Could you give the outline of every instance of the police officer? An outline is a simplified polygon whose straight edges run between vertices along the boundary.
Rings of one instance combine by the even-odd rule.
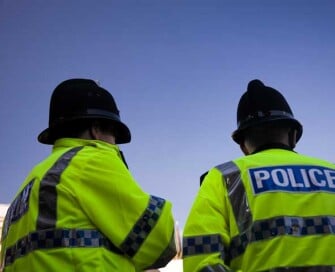
[[[302,155],[293,151],[302,134],[302,126],[294,117],[289,105],[280,92],[263,84],[259,79],[249,82],[247,90],[240,99],[237,111],[237,130],[233,132],[232,137],[246,156],[216,166],[205,175],[198,193],[195,199],[184,229],[183,242],[184,272],[196,271],[207,272],[240,271],[311,271],[316,272],[335,271],[335,257],[333,247],[335,243],[335,165],[323,160]]]
[[[50,103],[49,127],[40,133],[38,139],[40,143],[53,145],[52,153],[29,173],[10,206],[6,215],[3,228],[1,260],[3,271],[65,271],[139,271],[165,266],[175,255],[174,224],[170,202],[162,198],[145,193],[131,175],[117,145],[130,142],[131,136],[128,127],[121,121],[117,106],[111,94],[90,79],[69,79],[59,84],[53,92]]]

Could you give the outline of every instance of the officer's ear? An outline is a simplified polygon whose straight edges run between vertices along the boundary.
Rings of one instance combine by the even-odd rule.
[[[295,148],[297,140],[297,130],[293,128],[288,132],[288,140],[289,146],[293,149]]]
[[[240,134],[238,143],[240,147],[240,148],[244,155],[249,155],[251,152],[250,153],[246,145],[246,140],[245,133],[241,135]]]
[[[98,126],[94,123],[90,126],[89,130],[89,134],[90,132],[91,139],[95,140],[99,139],[100,131]]]
[[[239,145],[241,150],[244,154],[245,155],[249,155],[251,153],[247,147],[245,143],[245,140],[242,140]]]

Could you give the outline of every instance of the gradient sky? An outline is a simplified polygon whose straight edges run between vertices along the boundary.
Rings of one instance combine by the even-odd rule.
[[[236,109],[238,101],[250,80],[257,78],[282,92],[290,103],[296,117],[304,126],[304,134],[296,149],[300,153],[335,161],[334,130],[333,126],[335,91],[335,0],[233,0],[229,1],[221,0],[145,0],[141,1],[109,0],[78,0],[36,1],[0,0],[0,146],[1,150],[0,177],[0,203],[10,203],[30,168],[50,153],[51,147],[37,142],[36,137],[47,126],[50,95],[58,83],[69,78],[89,78],[99,81],[101,85],[112,93],[120,109],[122,119],[132,131],[132,143],[121,145],[133,176],[148,193],[169,199],[173,202],[175,218],[183,225],[199,186],[199,176],[213,166],[243,155],[231,138],[231,133],[236,127]]]

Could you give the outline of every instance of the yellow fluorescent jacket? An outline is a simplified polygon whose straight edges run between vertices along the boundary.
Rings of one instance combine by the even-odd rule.
[[[321,160],[301,155],[291,151],[279,149],[270,149],[220,165],[210,170],[203,181],[186,222],[183,235],[184,272],[205,271],[245,271],[266,271],[272,269],[302,267],[315,267],[314,271],[335,271],[321,269],[335,266],[335,257],[334,253],[335,235],[335,165]]]
[[[99,141],[93,141],[74,139],[59,139],[55,144],[51,155],[33,169],[19,190],[7,213],[3,227],[1,261],[4,271],[91,271],[136,271],[164,266],[175,254],[174,231],[174,222],[171,211],[171,203],[161,198],[149,195],[142,190],[133,178],[122,160],[118,147]]]

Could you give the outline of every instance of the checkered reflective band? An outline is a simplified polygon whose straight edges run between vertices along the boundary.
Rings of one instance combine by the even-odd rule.
[[[162,212],[165,203],[164,199],[154,196],[150,196],[149,204],[146,209],[142,215],[136,223],[133,228],[127,236],[127,237],[120,247],[125,254],[131,257],[135,255],[138,250],[157,222]]]
[[[224,259],[225,252],[222,240],[220,235],[218,234],[215,234],[211,235],[196,236],[184,237],[183,240],[183,255],[184,257],[193,255],[208,254],[213,253],[220,252],[223,259]]]
[[[335,235],[335,217],[333,216],[300,217],[295,217],[286,216],[282,217],[278,217],[254,222],[251,228],[250,228],[240,235],[233,238],[231,243],[229,252],[231,259],[235,258],[240,255],[243,254],[248,244],[259,241],[286,235],[291,236],[302,237],[310,235],[317,235],[330,234]]]
[[[24,256],[36,250],[44,249],[84,247],[87,248],[91,248],[104,247],[118,254],[122,254],[122,252],[113,245],[103,234],[96,230],[63,229],[53,229],[49,230],[41,230],[33,232],[19,240],[16,244],[8,248],[5,253],[5,266],[12,264],[16,259]]]

